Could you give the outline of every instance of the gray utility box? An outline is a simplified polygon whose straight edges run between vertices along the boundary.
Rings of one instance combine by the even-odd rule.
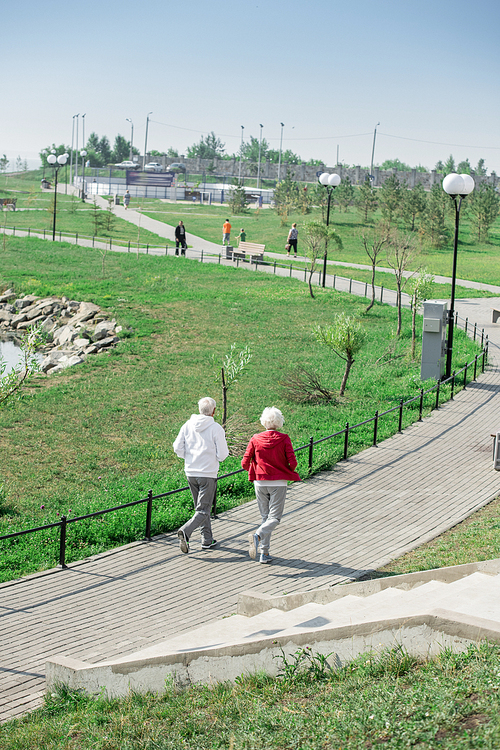
[[[438,380],[443,376],[445,367],[446,357],[446,338],[447,306],[447,302],[427,301],[423,303],[424,310],[422,344],[421,371],[421,380],[425,381],[430,378]]]

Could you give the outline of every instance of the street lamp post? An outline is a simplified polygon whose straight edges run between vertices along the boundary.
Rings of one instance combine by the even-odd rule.
[[[318,182],[326,188],[328,196],[326,225],[329,226],[329,222],[331,198],[334,190],[340,183],[341,181],[340,175],[335,173],[331,174],[324,172],[318,178]],[[322,287],[325,288],[327,263],[327,244],[325,244],[325,249],[323,269]]]
[[[475,186],[473,178],[467,174],[461,174],[451,173],[446,176],[443,181],[442,186],[444,190],[453,200],[455,212],[455,228],[453,257],[452,280],[450,306],[448,313],[448,333],[445,378],[451,377],[452,367],[453,339],[454,321],[454,312],[456,277],[459,220],[462,201],[474,190]]]
[[[68,158],[68,154],[62,154],[56,157],[55,153],[51,153],[47,158],[47,162],[54,167],[55,173],[54,203],[53,216],[53,234],[52,238],[55,242],[56,224],[56,207],[57,195],[58,173],[60,167],[65,165]]]
[[[380,124],[380,122],[378,122],[374,129],[373,143],[372,150],[371,160],[370,173],[370,177],[373,182],[373,165],[374,159],[375,147],[377,128]]]
[[[279,184],[280,180],[281,162],[282,153],[282,149],[283,133],[284,123],[281,122],[281,127],[280,146],[279,153],[278,172],[277,181]]]
[[[85,158],[87,154],[86,150],[82,149],[80,152],[80,154],[82,158],[82,185],[81,198],[82,202],[85,202]]]
[[[153,112],[149,112],[147,116],[146,124],[145,137],[144,157],[143,170],[144,170],[146,164],[147,154],[147,143],[148,133],[149,115]]]
[[[242,162],[243,142],[244,130],[244,126],[241,126],[241,143],[240,148],[239,169],[239,182],[241,186],[241,176]]]
[[[133,132],[134,128],[132,120],[130,118],[126,118],[126,121],[130,122],[131,126],[131,134],[130,145],[129,160],[132,161],[133,153]]]

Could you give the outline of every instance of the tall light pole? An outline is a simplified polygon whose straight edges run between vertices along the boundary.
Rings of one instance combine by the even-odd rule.
[[[324,172],[318,178],[318,182],[326,188],[328,197],[326,225],[329,226],[330,209],[331,199],[334,189],[340,184],[341,180],[340,176],[335,173],[331,174]],[[325,288],[327,263],[327,243],[325,246],[322,286]]]
[[[130,118],[126,118],[126,121],[130,122],[131,126],[131,132],[130,147],[129,160],[132,161],[133,151],[133,130],[134,128],[132,120]]]
[[[257,189],[259,189],[260,185],[260,179],[261,157],[261,152],[262,136],[262,132],[263,126],[264,125],[260,124],[260,132],[259,145],[258,162],[258,166],[257,185]]]
[[[149,115],[153,112],[149,112],[147,116],[146,123],[145,139],[144,156],[143,171],[144,169],[146,164],[147,154],[147,141],[148,133]]]
[[[280,179],[281,163],[282,151],[282,147],[283,133],[284,123],[281,122],[281,130],[280,145],[279,154],[278,171],[278,175],[277,180],[279,184]]]
[[[239,182],[241,185],[241,180],[242,160],[243,142],[244,130],[244,126],[241,126],[241,143],[240,148],[239,169]]]
[[[56,157],[55,153],[51,153],[47,158],[47,162],[54,167],[55,173],[54,205],[53,214],[53,236],[52,238],[55,242],[56,224],[56,207],[57,195],[58,173],[60,167],[66,164],[68,158],[68,154],[63,154]]]
[[[446,176],[442,182],[442,186],[445,192],[449,194],[454,203],[455,213],[455,227],[453,259],[452,280],[450,306],[448,313],[448,329],[447,350],[445,378],[451,377],[452,367],[453,340],[454,320],[454,312],[456,277],[459,220],[462,201],[474,190],[475,186],[473,178],[467,174],[461,174],[451,173]]]
[[[76,135],[75,154],[76,158],[75,159],[75,178],[79,177],[78,176],[78,133],[79,115],[80,114],[76,115]]]
[[[70,169],[70,179],[71,185],[73,182],[73,160],[74,142],[75,120],[75,118],[79,116],[78,115],[74,115],[72,119],[72,135],[71,148]]]
[[[85,158],[87,154],[87,150],[83,149],[79,152],[82,158],[82,185],[81,198],[82,202],[85,202]]]
[[[378,122],[374,130],[373,142],[371,160],[370,173],[370,177],[373,181],[373,164],[374,160],[375,144],[376,138],[377,128],[380,124],[380,122]]]
[[[85,148],[85,121],[86,113],[82,115],[82,147]]]

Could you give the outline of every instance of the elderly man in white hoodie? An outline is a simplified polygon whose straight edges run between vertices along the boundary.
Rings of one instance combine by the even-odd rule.
[[[224,429],[213,418],[217,404],[213,398],[205,397],[198,402],[199,414],[194,414],[182,427],[173,445],[175,453],[185,461],[185,471],[195,506],[195,512],[191,519],[178,530],[181,552],[187,554],[189,550],[189,540],[194,530],[201,526],[202,549],[209,550],[217,544],[212,534],[210,512],[215,494],[219,463],[229,455]]]

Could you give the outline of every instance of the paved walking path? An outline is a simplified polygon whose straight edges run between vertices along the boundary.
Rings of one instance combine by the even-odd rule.
[[[432,538],[465,518],[500,493],[500,475],[492,470],[490,433],[500,425],[500,327],[491,323],[491,305],[500,304],[500,299],[482,299],[459,302],[459,314],[480,325],[490,337],[491,363],[483,377],[429,417],[392,438],[311,479],[290,486],[285,517],[273,536],[274,563],[266,567],[248,559],[246,537],[257,524],[256,503],[248,503],[224,514],[214,522],[214,533],[220,544],[211,552],[202,552],[194,537],[190,555],[180,555],[175,534],[165,534],[148,543],[138,542],[72,565],[65,571],[56,570],[0,585],[0,720],[9,719],[41,704],[44,687],[44,663],[49,656],[71,656],[93,662],[145,648],[170,636],[234,612],[239,591],[252,588],[269,593],[292,592],[352,580]]]

